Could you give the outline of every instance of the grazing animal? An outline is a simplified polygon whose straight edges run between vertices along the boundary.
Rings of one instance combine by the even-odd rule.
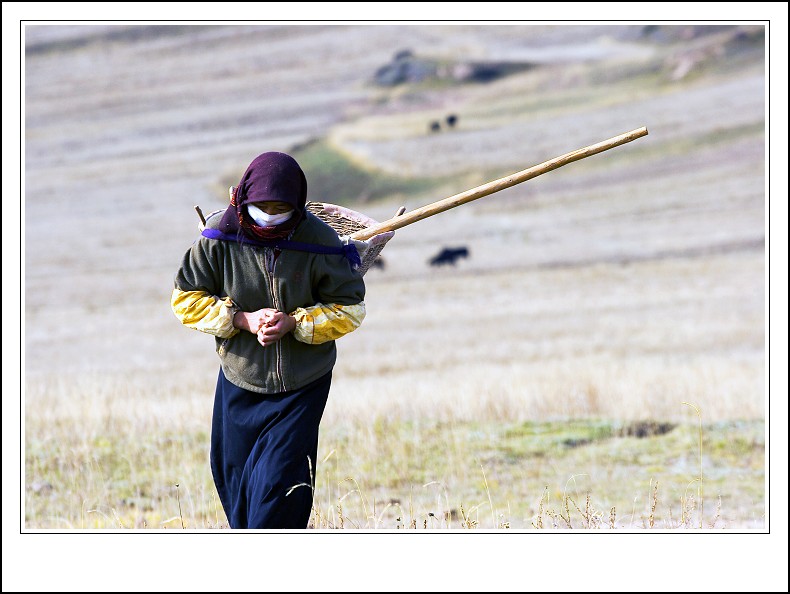
[[[451,128],[455,126],[458,120],[458,116],[454,114],[451,114],[446,117],[446,121],[447,125]]]
[[[440,122],[436,121],[432,121],[429,125],[429,130],[432,132],[439,132],[441,128]]]
[[[378,268],[384,271],[385,267],[385,263],[384,259],[380,256],[379,256],[371,263],[370,268]]]
[[[445,248],[440,252],[429,260],[430,266],[440,266],[445,264],[456,265],[456,261],[460,258],[465,258],[469,257],[469,252],[468,248],[464,246],[465,247],[451,248]]]

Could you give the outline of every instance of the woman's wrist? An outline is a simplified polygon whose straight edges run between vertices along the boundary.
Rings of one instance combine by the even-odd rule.
[[[239,329],[244,330],[250,331],[249,326],[247,319],[246,312],[240,311],[236,311],[233,315],[232,323],[234,327]]]

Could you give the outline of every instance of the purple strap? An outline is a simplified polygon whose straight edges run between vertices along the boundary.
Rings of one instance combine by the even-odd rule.
[[[286,240],[278,240],[264,241],[254,240],[244,236],[237,236],[224,233],[216,229],[207,228],[202,231],[202,235],[208,238],[247,244],[259,247],[267,247],[284,250],[290,250],[331,255],[342,255],[350,261],[352,268],[357,269],[361,264],[361,260],[355,245],[351,244],[344,245],[340,247],[336,247]]]

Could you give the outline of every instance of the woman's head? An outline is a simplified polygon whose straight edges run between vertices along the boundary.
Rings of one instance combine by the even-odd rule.
[[[250,164],[242,177],[236,190],[236,202],[240,206],[250,203],[269,202],[285,202],[298,211],[304,210],[307,194],[307,183],[304,173],[296,161],[289,155],[279,152],[267,152],[258,156]]]
[[[266,152],[255,158],[247,168],[232,195],[231,202],[220,223],[220,229],[228,234],[242,230],[249,235],[262,239],[287,235],[304,217],[307,192],[307,184],[305,176],[300,166],[291,156],[280,152]]]

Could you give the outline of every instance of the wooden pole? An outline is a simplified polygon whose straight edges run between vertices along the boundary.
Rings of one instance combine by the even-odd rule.
[[[354,233],[350,237],[357,240],[363,240],[388,231],[392,231],[466,203],[508,188],[570,163],[630,142],[648,134],[646,126],[631,131],[554,158],[524,170],[496,180],[392,218]]]

